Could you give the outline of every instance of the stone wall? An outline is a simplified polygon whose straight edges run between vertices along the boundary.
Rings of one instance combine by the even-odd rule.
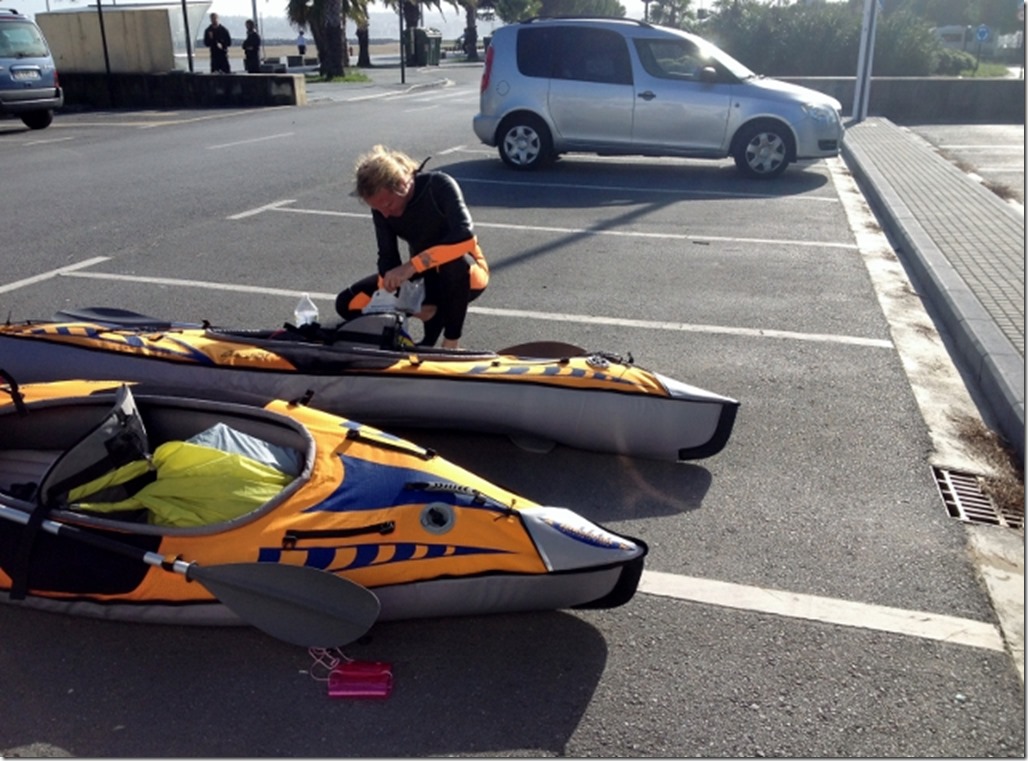
[[[303,74],[221,74],[174,72],[163,74],[132,74],[62,73],[59,79],[64,90],[66,107],[109,108],[201,108],[234,107],[300,106],[307,105],[306,82]]]
[[[1025,81],[1017,78],[1001,79],[946,77],[920,78],[892,77],[873,77],[871,83],[868,102],[868,115],[885,117],[898,124],[935,123],[958,123],[1025,124]],[[813,77],[809,78],[781,77],[782,80],[797,84],[831,95],[840,101],[845,115],[851,115],[855,88],[855,77]]]

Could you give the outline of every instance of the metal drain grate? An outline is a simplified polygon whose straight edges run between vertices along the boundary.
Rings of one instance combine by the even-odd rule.
[[[1020,529],[1024,528],[1024,515],[999,510],[991,499],[982,491],[980,476],[938,468],[933,466],[932,468],[940,494],[949,513],[953,517],[969,523],[985,524]]]

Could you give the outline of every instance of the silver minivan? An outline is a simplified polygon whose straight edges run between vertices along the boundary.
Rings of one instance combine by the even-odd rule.
[[[51,124],[54,110],[63,106],[63,95],[54,61],[45,39],[39,27],[30,19],[10,8],[0,8],[0,116],[9,115],[18,116],[30,129],[43,129]]]
[[[496,29],[487,51],[480,92],[480,110],[473,120],[474,133],[484,144],[497,147],[501,159],[512,168],[526,170],[543,166],[565,152],[584,152],[606,155],[672,156],[717,159],[733,157],[739,170],[749,177],[768,178],[778,176],[792,162],[838,156],[843,135],[839,102],[824,93],[757,75],[708,41],[682,31],[626,19],[596,19],[549,18],[528,20]]]

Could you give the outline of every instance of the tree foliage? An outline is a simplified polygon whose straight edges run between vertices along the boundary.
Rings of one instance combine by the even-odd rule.
[[[714,13],[704,22],[695,24],[692,29],[724,49],[756,72],[770,76],[852,76],[857,67],[863,18],[863,0],[853,0],[849,3],[827,3],[807,5],[772,6],[756,0],[719,0]],[[904,8],[887,10],[878,15],[872,74],[878,76],[925,76],[937,73],[943,49],[927,20]]]
[[[695,21],[695,16],[690,9],[691,0],[652,0],[647,10],[647,20],[653,23],[674,28],[689,28]]]
[[[625,17],[625,9],[618,0],[541,0],[538,15],[551,17],[560,16],[584,16]]]
[[[539,16],[582,16],[625,17],[625,7],[617,0],[480,0],[479,8],[493,13],[506,23],[511,23]]]
[[[1023,28],[1016,16],[1021,0],[902,0],[890,0],[887,5],[887,12],[904,10],[923,19],[932,26],[963,25],[977,26],[983,23],[999,34],[1011,33]]]

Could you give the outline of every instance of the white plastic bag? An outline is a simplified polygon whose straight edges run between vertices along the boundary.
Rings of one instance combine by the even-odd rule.
[[[399,312],[410,315],[418,313],[421,309],[424,299],[424,281],[420,279],[416,281],[406,281],[402,283],[398,291],[398,295],[383,289],[376,290],[372,296],[371,301],[361,311],[365,314],[372,314],[386,312]]]

